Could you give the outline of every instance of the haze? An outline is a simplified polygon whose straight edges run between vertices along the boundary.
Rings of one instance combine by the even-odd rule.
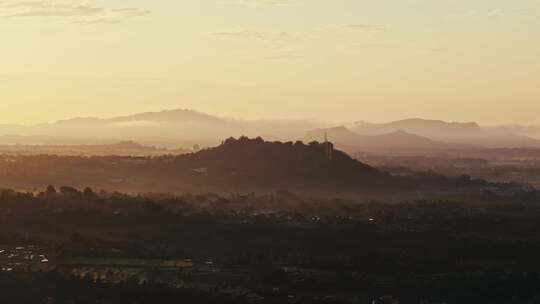
[[[350,0],[195,0],[171,1],[123,0],[99,1],[65,0],[18,1],[0,1],[0,33],[2,40],[0,51],[0,123],[30,124],[77,116],[109,117],[131,113],[178,108],[189,108],[222,116],[242,118],[311,118],[327,121],[349,121],[358,120],[381,121],[415,117],[462,121],[477,121],[484,124],[540,122],[540,89],[537,84],[540,75],[540,2],[535,0],[493,1],[475,0],[430,0],[372,1]]]
[[[0,0],[0,303],[103,304],[298,304],[403,304],[442,303],[540,304],[540,0]]]

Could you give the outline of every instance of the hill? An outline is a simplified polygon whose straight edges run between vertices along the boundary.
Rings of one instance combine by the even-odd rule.
[[[362,135],[378,135],[391,132],[404,131],[435,140],[450,143],[480,147],[491,148],[505,148],[540,147],[540,140],[535,139],[519,133],[513,132],[507,128],[484,128],[473,122],[467,123],[451,122],[447,122],[439,120],[413,119],[406,119],[392,122],[379,124],[362,122],[357,122],[352,125],[351,129],[355,132]]]
[[[399,131],[403,131],[425,137],[433,140],[456,144],[490,148],[505,148],[540,147],[540,140],[535,139],[527,136],[508,128],[490,128],[482,127],[473,122],[466,123],[454,122],[448,122],[437,120],[413,119],[407,119],[387,123],[375,124],[377,123],[357,122],[351,126],[351,130],[362,135],[380,135]]]
[[[43,188],[50,184],[83,187],[89,185],[96,188],[134,192],[162,192],[181,193],[187,191],[222,191],[226,192],[264,190],[295,189],[350,189],[359,190],[366,189],[385,182],[389,176],[369,166],[351,158],[346,154],[334,149],[331,144],[312,143],[308,145],[298,142],[266,142],[260,138],[250,139],[245,137],[238,139],[230,138],[217,147],[183,155],[169,155],[149,158],[145,157],[101,156],[88,157],[78,156],[49,156],[45,155],[23,156],[0,156],[0,184],[21,189]],[[124,147],[129,144],[125,143],[120,146]]]
[[[105,119],[92,117],[82,117],[34,126],[27,129],[27,135],[43,135],[68,138],[101,138],[121,140],[132,140],[148,144],[142,139],[152,137],[176,138],[180,137],[184,140],[194,140],[200,144],[207,145],[217,144],[219,138],[236,134],[239,127],[236,123],[206,114],[190,110],[178,109],[180,110],[169,110],[158,112],[150,112]]]
[[[66,185],[82,188],[88,186],[98,189],[136,193],[150,192],[155,193],[215,192],[226,193],[287,190],[332,193],[396,193],[406,191],[435,191],[456,190],[465,188],[477,191],[485,182],[472,180],[468,177],[449,178],[434,173],[420,174],[416,176],[394,177],[350,157],[345,153],[335,149],[331,143],[273,142],[267,142],[260,138],[252,139],[244,137],[238,139],[230,138],[217,147],[182,155],[169,155],[153,157],[95,156],[20,155],[16,156],[0,155],[0,186],[28,190],[45,188],[49,185]]]
[[[187,109],[177,109],[157,112],[148,112],[110,118],[80,117],[31,126],[0,125],[0,142],[11,143],[13,138],[19,144],[55,144],[59,143],[66,144],[97,143],[112,143],[125,140],[132,140],[147,145],[154,145],[171,148],[190,147],[196,144],[203,146],[215,146],[224,138],[231,136],[249,136],[254,137],[264,135],[267,139],[294,140],[300,138],[304,135],[306,130],[326,126],[326,124],[299,119],[273,120],[240,120],[220,117]]]
[[[443,133],[447,135],[461,135],[467,132],[482,132],[482,128],[477,123],[473,122],[462,123],[460,122],[447,122],[439,120],[431,120],[416,118],[411,119],[407,119],[381,124],[362,122],[356,122],[353,129],[360,134],[373,135],[394,132],[400,130],[406,131],[411,133],[418,134],[425,136],[435,135]]]
[[[238,186],[274,187],[281,188],[339,187],[356,185],[360,186],[362,182],[373,181],[382,178],[383,174],[374,168],[353,159],[343,152],[334,149],[331,143],[323,144],[313,142],[308,145],[298,142],[267,142],[260,138],[252,139],[244,137],[238,139],[230,138],[217,147],[201,151],[193,154],[177,156],[170,165],[177,172],[195,171],[214,184],[224,184],[233,183]]]
[[[119,123],[126,122],[130,123],[139,121],[154,122],[181,123],[190,122],[218,124],[229,124],[229,122],[221,118],[207,114],[187,109],[178,109],[176,110],[166,110],[159,112],[152,112],[140,113],[132,115],[112,118],[108,121]]]
[[[328,129],[320,129],[309,131],[305,137],[304,142],[308,142],[321,139],[327,134],[330,140],[339,148],[351,152],[363,151],[370,152],[387,152],[393,150],[406,151],[429,150],[438,150],[458,147],[458,145],[450,144],[429,139],[429,138],[413,134],[403,131],[396,131],[389,133],[377,135],[360,135],[342,126]]]

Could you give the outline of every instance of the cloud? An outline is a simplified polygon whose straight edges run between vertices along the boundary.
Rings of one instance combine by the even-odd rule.
[[[344,26],[345,29],[354,30],[365,32],[378,32],[385,31],[386,29],[384,26],[367,24],[350,24]]]
[[[120,9],[114,9],[110,10],[98,15],[94,16],[88,16],[76,21],[79,23],[84,24],[112,24],[119,23],[125,20],[132,18],[148,15],[151,13],[149,10],[145,10],[137,8],[124,8]]]
[[[109,8],[98,5],[95,1],[87,0],[0,0],[0,16],[11,18],[28,18],[32,17],[49,18],[66,19],[76,23],[86,24],[101,23],[111,24],[118,23],[131,18],[147,15],[150,11],[138,8]]]
[[[322,27],[301,32],[278,31],[270,30],[246,29],[239,29],[210,33],[216,37],[236,39],[255,40],[271,42],[294,42],[312,40],[319,40],[322,36],[341,37],[349,37],[353,36],[355,32],[368,33],[372,33],[383,32],[387,30],[386,27],[380,25],[362,24],[350,24],[346,25],[329,25]]]
[[[291,0],[229,0],[227,1],[223,1],[223,3],[235,5],[240,5],[254,7],[263,7],[288,6],[297,5],[299,1]]]
[[[215,38],[231,40],[241,43],[235,46],[241,50],[245,50],[247,44],[254,47],[264,47],[262,51],[265,55],[259,58],[270,61],[282,61],[296,59],[305,58],[315,53],[319,50],[327,51],[331,49],[339,48],[344,46],[354,48],[362,44],[370,43],[376,38],[384,35],[388,27],[380,25],[363,23],[354,23],[350,24],[333,24],[300,30],[276,30],[269,28],[236,28],[208,33]]]
[[[292,38],[290,34],[286,32],[281,31],[271,31],[253,30],[243,29],[241,30],[226,31],[220,32],[215,32],[211,34],[214,36],[223,38],[242,39],[251,40],[270,41],[277,42],[284,41],[288,40]]]
[[[523,9],[511,9],[493,8],[495,9],[482,10],[472,9],[465,12],[462,15],[466,17],[497,17],[518,16],[523,16],[528,14],[528,11]]]
[[[264,56],[263,59],[265,60],[278,61],[294,59],[299,59],[304,57],[305,56],[297,52],[285,51],[279,51],[278,49],[278,51],[272,54]]]

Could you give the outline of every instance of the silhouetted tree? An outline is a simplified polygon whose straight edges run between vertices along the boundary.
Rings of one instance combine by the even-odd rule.
[[[83,192],[84,197],[91,199],[95,198],[96,197],[96,193],[94,192],[92,188],[88,187],[86,187]]]
[[[76,189],[72,187],[66,186],[64,186],[60,188],[60,192],[63,193],[61,194],[67,197],[76,197],[80,195],[80,192]]]
[[[46,196],[51,197],[55,196],[57,195],[57,191],[55,187],[51,185],[49,185],[46,189],[45,194]]]

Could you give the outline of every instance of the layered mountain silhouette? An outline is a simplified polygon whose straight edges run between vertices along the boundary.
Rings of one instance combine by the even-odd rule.
[[[351,126],[351,130],[362,135],[379,135],[399,131],[403,131],[421,136],[442,142],[490,148],[515,147],[540,147],[540,140],[535,139],[518,132],[517,129],[512,130],[508,128],[488,128],[482,127],[473,122],[468,123],[448,122],[437,120],[413,119],[408,119],[392,122],[379,124],[363,122],[356,122]]]
[[[236,134],[240,126],[233,122],[206,114],[190,110],[166,110],[168,111],[143,113],[126,116],[103,119],[90,117],[69,119],[47,124],[42,124],[30,129],[31,135],[48,135],[55,134],[56,136],[71,137],[86,137],[127,138],[132,139],[136,138],[153,137],[176,138],[195,139],[203,141],[215,141],[218,137],[222,137]]]
[[[338,148],[348,151],[365,151],[382,152],[396,149],[403,150],[436,150],[454,148],[459,148],[462,146],[437,141],[421,136],[402,131],[391,131],[393,132],[377,135],[361,135],[349,130],[344,126],[326,129],[320,129],[309,131],[304,139],[304,142],[319,141],[327,136]]]
[[[356,122],[354,125],[354,130],[363,134],[377,134],[395,131],[396,130],[406,130],[413,133],[422,134],[429,134],[434,135],[442,133],[449,134],[461,134],[464,132],[472,132],[481,131],[482,129],[477,123],[473,122],[464,123],[458,122],[448,122],[437,120],[430,120],[415,118],[417,119],[408,119],[379,124],[364,122]]]
[[[162,144],[176,147],[180,144],[195,143],[207,146],[215,146],[224,138],[232,136],[249,136],[254,137],[264,135],[269,138],[284,140],[291,140],[302,137],[307,130],[327,125],[326,124],[304,120],[239,120],[219,117],[187,109],[157,111],[104,119],[92,117],[80,117],[32,126],[0,125],[0,143],[12,143],[14,140],[22,144],[36,144],[44,142],[52,145],[52,136],[63,144],[71,140],[80,143],[80,139],[84,139],[94,142],[98,138],[100,143],[112,143],[121,140],[132,140],[146,144]]]
[[[222,138],[246,136],[252,137],[263,136],[268,139],[286,141],[290,140],[315,139],[322,140],[322,135],[312,131],[306,138],[306,131],[331,128],[331,124],[300,119],[262,120],[242,120],[220,117],[186,109],[160,111],[108,118],[82,117],[31,126],[7,125],[0,125],[0,143],[40,144],[71,143],[80,144],[86,141],[95,144],[110,144],[124,140],[133,140],[146,145],[155,145],[163,147],[176,148],[180,146],[187,147],[196,144],[203,146],[214,146],[219,144]],[[408,119],[381,124],[360,122],[345,125],[353,134],[346,134],[345,130],[329,130],[337,143],[342,147],[349,145],[372,149],[378,149],[382,146],[407,149],[438,149],[452,147],[516,148],[521,147],[540,147],[540,141],[526,135],[535,133],[538,128],[514,126],[492,127],[483,127],[474,122],[468,123],[445,122],[437,120]]]

